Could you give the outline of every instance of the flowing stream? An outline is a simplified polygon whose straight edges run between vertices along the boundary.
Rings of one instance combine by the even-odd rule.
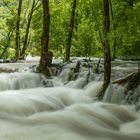
[[[69,68],[63,70],[58,77],[55,77],[51,79],[46,79],[40,74],[35,73],[31,72],[30,67],[25,67],[22,69],[19,63],[18,71],[13,73],[0,73],[0,140],[140,140],[140,102],[138,99],[137,103],[127,104],[126,99],[125,92],[125,88],[118,85],[110,85],[106,93],[102,102],[97,101],[97,97],[96,97],[102,86],[102,74],[98,75],[92,73],[87,82],[88,70],[83,68],[77,79],[69,81],[69,75],[71,75],[71,72]],[[112,74],[112,79],[115,79],[116,72],[120,78],[124,73],[124,68],[120,67],[121,61],[117,67],[116,65],[112,68],[115,73]],[[140,94],[140,87],[138,87],[135,92],[135,96]],[[132,69],[126,68],[125,73],[127,73]],[[1,67],[9,68],[10,66],[4,65]],[[133,71],[135,68],[132,63]],[[121,68],[123,72],[119,72]],[[17,64],[15,68],[17,70]]]

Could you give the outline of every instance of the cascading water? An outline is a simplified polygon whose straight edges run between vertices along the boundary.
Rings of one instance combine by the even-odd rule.
[[[11,73],[9,74],[5,73],[1,73],[0,76],[0,91],[5,90],[14,89],[12,90],[20,89],[33,88],[43,86],[41,82],[42,78],[41,74],[28,73],[21,73],[15,72],[17,73]]]
[[[83,71],[78,75],[78,79],[75,81],[73,80],[69,81],[70,70],[68,69],[64,71],[59,75],[61,76],[46,80],[42,75],[24,71],[20,72],[10,73],[0,73],[0,78],[0,140],[94,140],[140,140],[140,104],[137,100],[137,106],[133,105],[117,105],[122,103],[125,101],[126,97],[124,93],[126,89],[124,87],[117,85],[110,85],[104,97],[103,102],[98,102],[96,97],[101,89],[102,85],[102,81],[98,80],[97,75],[94,74],[89,77],[88,72]],[[135,92],[134,96],[135,95],[140,93],[140,87],[138,87]],[[52,82],[54,87],[48,87],[46,88],[42,86],[51,86]],[[88,76],[88,82],[86,81]],[[105,103],[110,102],[112,103]],[[116,103],[118,104],[111,104]]]

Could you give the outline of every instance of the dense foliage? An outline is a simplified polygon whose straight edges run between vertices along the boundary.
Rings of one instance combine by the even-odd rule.
[[[140,8],[140,0],[111,0],[110,7],[111,30],[110,33],[110,44],[112,56],[113,56],[115,50],[116,57],[129,58],[139,58],[140,54],[140,18],[139,14]],[[103,31],[102,23],[103,19],[102,8],[102,0],[77,0],[77,4],[76,13],[74,24],[74,30],[72,40],[72,49],[71,56],[84,56],[88,57],[91,56],[95,56],[102,57],[103,53],[102,48],[102,35],[103,37],[102,29]],[[53,52],[55,57],[64,57],[69,25],[72,4],[72,0],[50,0],[50,15],[51,19],[50,30],[50,38],[49,47]],[[1,0],[0,3],[0,58],[16,58],[16,48],[15,43],[16,31],[15,33],[16,28],[17,10],[18,4],[18,0]],[[42,6],[40,0],[35,0],[36,4],[34,9],[29,32],[28,40],[28,44],[26,50],[26,56],[30,53],[33,55],[40,55],[41,42],[42,26]],[[23,0],[21,12],[20,25],[20,38],[21,50],[22,50],[25,40],[29,16],[30,17],[33,0]]]

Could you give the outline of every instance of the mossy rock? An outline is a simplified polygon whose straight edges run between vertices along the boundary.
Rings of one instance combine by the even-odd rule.
[[[41,73],[46,77],[51,77],[51,73],[49,68],[50,67],[46,66],[39,65],[39,67],[37,69],[39,73]]]

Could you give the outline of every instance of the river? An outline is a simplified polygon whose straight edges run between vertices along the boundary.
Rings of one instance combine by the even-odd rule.
[[[124,87],[110,85],[106,93],[102,102],[99,102],[96,97],[102,86],[102,75],[91,74],[90,78],[88,82],[86,82],[87,77],[86,77],[88,70],[83,68],[77,80],[68,81],[68,77],[70,73],[70,69],[68,68],[63,70],[58,76],[51,79],[46,79],[40,74],[32,72],[30,66],[37,63],[20,63],[16,64],[0,64],[0,67],[4,69],[13,69],[17,72],[7,73],[4,72],[0,73],[0,140],[140,140],[140,103],[138,100],[137,104],[129,104],[125,103]],[[117,60],[117,64],[113,64],[112,72],[112,80],[114,80],[137,69],[137,64],[129,62],[118,62]],[[138,87],[136,91],[138,95],[140,92],[140,87]]]

